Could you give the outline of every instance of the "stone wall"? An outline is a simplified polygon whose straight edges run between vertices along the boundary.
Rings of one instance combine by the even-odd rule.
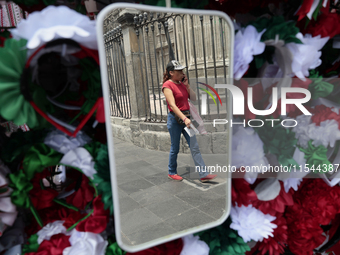
[[[112,131],[112,135],[117,138],[130,142],[140,147],[153,150],[166,151],[170,151],[170,145],[171,145],[169,133],[167,129],[166,123],[151,123],[138,119],[128,119],[117,117],[111,117]],[[197,136],[198,143],[202,154],[223,154],[227,153],[228,134],[226,130],[226,125],[217,125],[214,128],[212,123],[205,123],[205,128],[208,133],[209,134]],[[181,143],[180,152],[185,153],[191,153],[185,140],[184,136],[181,136]]]

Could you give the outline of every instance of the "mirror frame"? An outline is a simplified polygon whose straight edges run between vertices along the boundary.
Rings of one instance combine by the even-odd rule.
[[[229,216],[231,208],[231,173],[228,173],[226,183],[226,207],[226,211],[220,219],[210,223],[203,224],[199,226],[178,232],[170,235],[164,236],[142,244],[134,246],[128,246],[122,242],[121,233],[120,210],[119,205],[118,186],[116,177],[116,173],[114,153],[114,144],[112,135],[112,130],[110,118],[110,107],[108,97],[104,96],[109,94],[108,73],[106,62],[103,27],[105,17],[112,11],[119,8],[134,8],[142,11],[163,12],[172,12],[182,14],[207,15],[213,15],[221,17],[227,22],[230,27],[230,47],[228,75],[230,80],[233,80],[234,45],[234,26],[229,16],[227,16],[224,12],[211,10],[203,10],[187,9],[160,7],[139,4],[121,3],[113,3],[104,8],[99,14],[96,22],[98,49],[100,64],[101,79],[102,85],[106,123],[107,141],[109,156],[112,193],[114,208],[114,219],[116,239],[119,246],[124,250],[128,252],[136,252],[150,248],[176,239],[221,225]],[[227,157],[230,164],[231,161],[232,127],[229,127],[228,141],[227,143],[228,153]],[[232,113],[232,98],[229,92],[228,101],[228,109],[230,109],[230,113]]]

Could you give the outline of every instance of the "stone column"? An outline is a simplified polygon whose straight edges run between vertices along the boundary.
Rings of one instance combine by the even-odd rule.
[[[138,14],[137,10],[131,9],[124,9],[118,14],[117,22],[121,25],[123,36],[125,55],[126,61],[127,79],[129,86],[130,99],[131,107],[132,119],[139,119],[145,117],[148,106],[148,102],[145,97],[144,99],[143,88],[145,92],[146,85],[142,77],[139,56],[139,52],[138,39],[135,31],[134,22],[134,15]],[[146,74],[145,75],[143,64],[143,60],[144,56],[141,54],[142,64],[142,68],[144,79]],[[143,51],[141,44],[140,46],[141,51]],[[147,107],[145,110],[145,104]]]

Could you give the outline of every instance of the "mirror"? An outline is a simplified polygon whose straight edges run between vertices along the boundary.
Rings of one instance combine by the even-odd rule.
[[[234,30],[232,23],[228,16],[222,12],[197,10],[173,9],[123,3],[107,6],[98,17],[97,30],[105,106],[106,121],[108,137],[115,219],[115,226],[118,244],[125,250],[132,252],[142,250],[193,233],[219,225],[228,217],[231,205],[231,185],[230,174],[227,169],[230,165],[231,129],[221,120],[230,119],[231,113],[231,101],[226,89],[219,87],[214,84],[227,84],[232,79]],[[177,123],[174,115],[170,113],[165,95],[162,90],[163,82],[163,75],[170,60],[178,60],[171,67],[183,66],[176,72],[171,72],[172,86],[186,86],[178,82],[183,76],[172,76],[183,69],[191,89],[190,94],[190,119],[195,126],[188,131],[198,131],[196,136],[188,138],[183,127]],[[172,90],[177,105],[178,92],[172,87],[165,88]],[[184,102],[181,110],[187,106]],[[206,176],[210,170],[211,175]]]

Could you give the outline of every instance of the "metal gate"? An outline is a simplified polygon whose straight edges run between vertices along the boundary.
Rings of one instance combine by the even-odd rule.
[[[186,73],[191,87],[196,93],[198,101],[194,102],[203,119],[226,117],[226,103],[222,106],[214,103],[213,99],[207,100],[207,114],[202,116],[201,107],[202,91],[203,83],[213,86],[218,83],[227,83],[227,69],[229,64],[227,51],[228,47],[228,31],[226,22],[220,17],[197,15],[185,15],[181,14],[144,12],[144,13],[133,14],[133,26],[137,37],[138,49],[138,59],[135,63],[133,69],[140,75],[136,79],[143,84],[141,93],[144,99],[144,104],[137,107],[144,107],[145,121],[165,122],[168,111],[165,97],[161,90],[163,82],[163,74],[167,64],[170,60],[175,59],[187,66]],[[124,46],[121,26],[117,27],[106,34],[106,43],[108,64],[111,78],[110,82],[112,103],[112,116],[124,116],[125,110],[129,109],[129,99],[128,94],[129,88],[126,77],[126,64],[124,56]],[[218,93],[225,103],[227,91],[219,89]]]

